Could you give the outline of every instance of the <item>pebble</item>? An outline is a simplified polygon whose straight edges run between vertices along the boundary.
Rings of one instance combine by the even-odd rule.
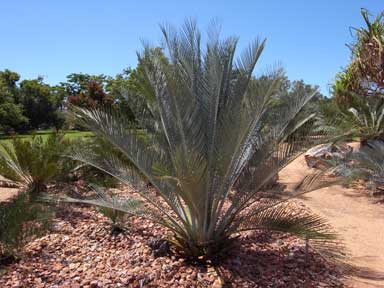
[[[9,266],[6,273],[0,275],[0,287],[19,287],[66,288],[87,287],[92,288],[139,287],[141,281],[145,287],[205,287],[222,288],[225,284],[224,279],[230,279],[230,283],[235,287],[304,287],[343,287],[341,276],[335,267],[313,254],[309,255],[310,266],[306,266],[303,256],[304,247],[302,241],[294,237],[282,234],[246,233],[236,241],[241,245],[233,249],[227,258],[222,261],[220,267],[191,265],[183,258],[173,254],[168,257],[154,257],[150,248],[145,243],[152,239],[160,239],[169,234],[167,230],[148,221],[134,218],[128,232],[117,237],[111,236],[107,219],[91,208],[73,206],[60,218],[55,219],[57,232],[34,240],[28,243],[24,250],[22,260]],[[141,232],[145,228],[146,233],[145,238]],[[293,253],[289,257],[287,251],[296,251]]]

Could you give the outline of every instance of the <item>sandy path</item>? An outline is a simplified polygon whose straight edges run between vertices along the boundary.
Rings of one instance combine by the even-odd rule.
[[[362,195],[356,191],[339,186],[334,186],[325,188],[306,194],[302,199],[303,203],[319,215],[326,217],[339,233],[351,255],[351,263],[370,270],[370,273],[364,273],[365,278],[355,277],[347,281],[348,287],[384,287],[384,206],[370,202],[369,197]],[[286,185],[288,189],[301,180],[310,170],[305,163],[304,157],[302,155],[285,168],[280,174],[280,182]]]
[[[17,194],[18,190],[17,188],[10,188],[0,187],[0,202],[6,201],[13,197],[13,196]],[[0,181],[2,181],[7,180],[2,176],[0,174]]]
[[[17,194],[18,190],[17,188],[0,188],[0,202],[6,201],[10,199],[15,195]]]

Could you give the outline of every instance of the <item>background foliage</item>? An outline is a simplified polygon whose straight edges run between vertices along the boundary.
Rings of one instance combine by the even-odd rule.
[[[66,128],[79,129],[67,115],[68,106],[73,105],[85,108],[95,108],[108,106],[112,109],[123,111],[133,124],[137,123],[135,115],[140,114],[144,111],[150,115],[154,112],[150,106],[155,100],[155,93],[145,72],[145,67],[148,63],[150,58],[155,56],[166,62],[163,50],[158,48],[148,48],[140,57],[136,69],[126,69],[113,77],[104,75],[93,75],[82,73],[72,73],[67,76],[67,80],[56,85],[50,85],[44,82],[43,76],[33,79],[20,81],[20,74],[9,70],[0,71],[0,133],[25,133],[29,131],[53,128],[57,130]],[[319,87],[310,85],[301,80],[291,82],[281,70],[282,85],[278,94],[275,98],[276,105],[283,103],[288,99],[290,94],[302,91],[309,93],[315,91]],[[318,92],[311,102],[315,102],[325,97]],[[261,77],[260,81],[268,80]]]

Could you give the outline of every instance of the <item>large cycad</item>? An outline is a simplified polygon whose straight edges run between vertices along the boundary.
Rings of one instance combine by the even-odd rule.
[[[262,78],[252,76],[255,66],[264,48],[265,41],[254,41],[235,62],[236,38],[220,40],[217,32],[210,32],[205,50],[201,46],[201,37],[194,23],[188,21],[180,32],[168,27],[162,27],[165,46],[164,57],[151,56],[141,62],[145,66],[146,80],[156,98],[155,103],[148,103],[148,107],[141,116],[137,116],[141,129],[134,129],[124,115],[106,111],[75,108],[74,112],[79,122],[109,142],[114,149],[100,153],[84,150],[75,152],[72,157],[94,166],[137,188],[138,193],[148,202],[144,210],[124,211],[149,219],[166,227],[174,233],[173,243],[184,253],[193,257],[211,257],[226,248],[240,231],[265,229],[288,232],[318,241],[333,239],[334,235],[322,219],[306,212],[294,210],[287,202],[275,199],[261,200],[258,193],[303,146],[305,137],[301,137],[301,141],[293,141],[295,137],[287,137],[306,123],[306,118],[297,119],[297,115],[313,95],[294,95],[288,105],[276,109],[271,100],[276,97],[280,87],[280,78],[277,72]],[[161,199],[147,191],[144,181],[149,181],[158,192]],[[306,184],[314,182],[312,177],[305,180]],[[88,201],[92,204],[105,205],[96,201]]]

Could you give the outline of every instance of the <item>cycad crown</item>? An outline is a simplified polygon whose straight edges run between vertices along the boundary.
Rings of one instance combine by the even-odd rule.
[[[101,154],[87,150],[75,151],[72,157],[102,170],[135,187],[149,205],[139,210],[125,212],[148,218],[170,229],[174,233],[173,243],[184,253],[193,257],[212,257],[227,248],[236,233],[247,230],[267,229],[293,233],[316,241],[335,238],[327,224],[319,217],[300,211],[294,211],[288,203],[276,200],[259,201],[257,194],[304,145],[303,132],[299,133],[301,141],[288,136],[302,127],[311,116],[298,118],[298,114],[313,95],[295,95],[284,105],[274,107],[271,100],[279,94],[280,76],[276,71],[264,78],[254,78],[253,73],[256,64],[264,48],[265,41],[256,40],[235,60],[237,38],[220,39],[216,30],[210,30],[206,47],[201,48],[201,36],[194,22],[186,22],[182,30],[178,32],[171,27],[162,27],[165,46],[164,54],[160,57],[146,48],[144,61],[146,94],[150,88],[156,100],[148,103],[142,114],[136,116],[141,129],[134,129],[124,115],[111,111],[74,108],[74,114],[80,123],[107,141],[125,157],[121,158],[115,152],[106,150]],[[162,201],[149,192],[143,184],[143,179],[150,182],[160,195]],[[253,165],[248,165],[251,158]],[[129,159],[130,165],[124,159]]]

